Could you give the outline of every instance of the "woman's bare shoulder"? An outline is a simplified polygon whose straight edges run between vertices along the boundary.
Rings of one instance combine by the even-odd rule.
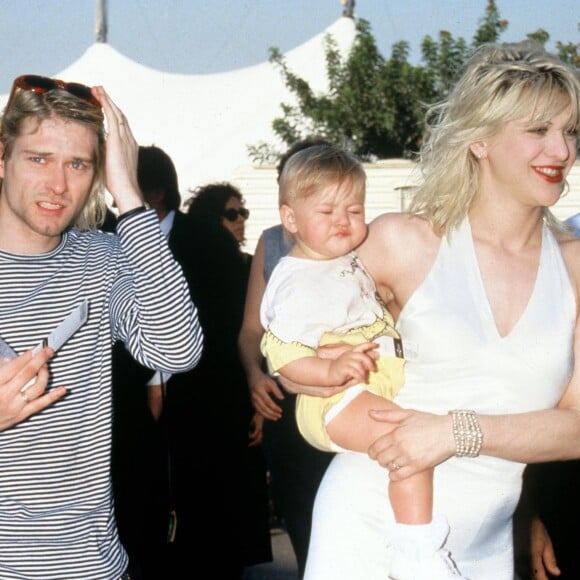
[[[377,217],[369,224],[369,232],[368,239],[371,244],[376,243],[382,243],[392,248],[406,245],[413,242],[420,243],[434,237],[432,228],[428,221],[420,217],[403,212],[388,212]]]
[[[404,213],[388,213],[378,217],[369,225],[369,234],[359,251],[360,257],[374,279],[381,297],[387,302],[390,298],[401,306],[425,276],[432,264],[441,240],[434,232],[429,222],[423,218]]]

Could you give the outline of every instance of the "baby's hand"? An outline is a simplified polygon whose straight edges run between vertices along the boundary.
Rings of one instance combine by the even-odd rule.
[[[376,370],[376,365],[375,361],[379,359],[380,354],[378,350],[379,346],[377,343],[372,342],[368,342],[360,345],[355,346],[353,350],[355,352],[361,352],[366,354],[370,358],[372,362],[372,367],[368,370]]]
[[[368,379],[369,373],[377,369],[374,354],[376,347],[373,343],[367,343],[363,345],[359,345],[348,351],[344,352],[335,360],[331,361],[329,371],[331,384],[343,385],[348,384],[349,386],[360,383],[367,383]]]
[[[329,359],[334,360],[338,359],[338,357],[346,352],[349,352],[353,350],[353,346],[347,343],[336,343],[334,344],[330,344],[318,347],[316,352],[318,357],[324,359]]]
[[[370,342],[355,346],[350,344],[341,342],[342,343],[329,344],[318,347],[316,352],[318,357],[324,359],[338,359],[343,354],[347,352],[365,352],[376,361],[379,357],[379,354],[377,350],[379,346],[378,343]]]

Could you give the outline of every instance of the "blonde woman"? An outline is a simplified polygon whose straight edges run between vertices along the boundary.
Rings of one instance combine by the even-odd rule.
[[[385,432],[369,449],[369,455],[338,453],[327,471],[316,500],[306,579],[382,580],[390,574],[389,552],[391,511],[382,500],[385,468],[390,468],[391,481],[400,481],[428,468],[434,468],[434,510],[447,515],[451,529],[446,545],[462,573],[471,580],[513,580],[512,516],[520,494],[524,464],[580,457],[580,372],[574,364],[580,354],[580,331],[577,326],[580,285],[580,242],[564,230],[550,211],[565,189],[566,177],[577,156],[580,101],[580,83],[576,71],[534,44],[486,45],[474,54],[464,74],[446,101],[434,107],[429,115],[430,129],[421,157],[424,180],[408,213],[382,215],[371,224],[368,238],[357,251],[393,316],[400,335],[418,345],[418,357],[406,363],[404,384],[394,401],[406,410],[371,412],[373,417],[384,424]],[[320,394],[324,389],[286,383],[288,390]]]

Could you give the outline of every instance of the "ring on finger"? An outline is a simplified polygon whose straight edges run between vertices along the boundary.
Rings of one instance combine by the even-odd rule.
[[[20,395],[25,402],[25,404],[26,404],[30,403],[30,399],[26,393],[26,391],[25,389],[21,389],[19,392]]]
[[[391,461],[388,465],[389,472],[390,471],[397,471],[402,467],[395,461]]]

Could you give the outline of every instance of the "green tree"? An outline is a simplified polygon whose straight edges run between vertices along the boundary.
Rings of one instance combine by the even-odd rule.
[[[408,62],[409,44],[401,41],[394,45],[390,59],[386,61],[378,50],[368,22],[361,18],[356,25],[356,36],[348,58],[343,58],[333,38],[328,35],[325,40],[328,92],[317,96],[308,83],[289,69],[279,49],[270,49],[270,60],[280,71],[285,84],[296,100],[296,104],[281,103],[282,115],[273,121],[273,128],[276,135],[287,145],[309,134],[318,134],[349,149],[365,160],[404,156],[417,149],[422,135],[422,102],[430,102],[433,97],[432,82],[424,67],[415,67]],[[274,156],[266,144],[261,143],[248,149],[254,159],[271,161]]]
[[[576,43],[570,42],[566,43],[559,41],[555,42],[556,52],[562,60],[580,69],[580,43]],[[541,28],[534,32],[526,34],[528,39],[539,43],[544,46],[550,38],[550,36],[548,32]],[[580,22],[577,26],[580,32]]]
[[[422,65],[416,66],[409,63],[409,44],[401,40],[393,45],[390,58],[386,60],[379,52],[369,23],[361,18],[357,21],[355,39],[350,53],[343,58],[332,36],[325,37],[325,50],[328,84],[328,90],[323,94],[316,94],[307,82],[289,68],[282,54],[275,48],[270,48],[270,61],[280,72],[286,86],[295,99],[295,104],[281,103],[282,115],[274,120],[272,125],[276,135],[286,146],[308,135],[317,134],[354,152],[363,160],[371,161],[378,158],[411,157],[418,149],[423,135],[426,106],[445,98],[460,75],[471,52],[483,43],[498,41],[510,23],[501,17],[495,1],[488,0],[484,15],[478,20],[478,28],[470,45],[461,37],[455,39],[449,31],[441,31],[436,40],[426,35],[421,44]],[[260,143],[248,147],[249,156],[257,162],[275,162],[279,154],[271,144]],[[557,42],[558,55],[567,62],[580,66],[580,48],[578,44]],[[550,37],[546,31],[540,29],[527,35],[529,39],[545,44]]]
[[[580,69],[580,43],[574,43],[570,42],[566,43],[559,41],[555,43],[559,55],[562,60],[571,64]]]
[[[541,28],[536,31],[532,33],[527,33],[527,38],[532,41],[537,42],[544,46],[549,39],[550,36],[548,32]]]
[[[270,61],[280,70],[287,87],[296,99],[296,105],[281,104],[283,115],[272,122],[274,130],[284,143],[289,144],[307,134],[316,133],[353,151],[364,159],[383,157],[402,156],[407,148],[416,145],[422,131],[421,126],[417,121],[417,96],[430,89],[430,84],[422,69],[411,66],[408,62],[409,47],[407,43],[401,42],[394,46],[391,59],[386,61],[378,50],[368,22],[361,18],[356,25],[357,33],[348,58],[343,59],[334,39],[330,37],[325,37],[326,60],[329,88],[325,94],[316,95],[307,82],[289,69],[283,57],[277,49],[270,49]]]
[[[455,39],[450,32],[444,30],[439,32],[438,42],[428,35],[424,37],[421,46],[422,61],[432,84],[433,92],[437,101],[445,98],[460,76],[467,60],[474,49],[485,43],[498,41],[502,32],[509,26],[508,21],[501,18],[494,0],[489,0],[484,15],[480,18],[478,27],[470,47],[462,37]]]
[[[431,84],[434,96],[438,101],[446,96],[459,77],[470,52],[466,42],[463,38],[456,39],[447,31],[440,31],[438,41],[433,40],[431,36],[427,35],[423,39],[421,46],[422,59],[425,64],[424,68]]]
[[[555,43],[559,55],[562,60],[571,64],[580,70],[580,43],[574,43],[570,42],[566,43],[559,41]],[[580,33],[580,23],[576,25]]]
[[[489,0],[484,15],[479,21],[479,26],[475,34],[473,41],[473,48],[477,47],[489,42],[497,42],[500,38],[501,34],[507,29],[509,22],[500,18],[500,14],[498,9],[494,0]]]

